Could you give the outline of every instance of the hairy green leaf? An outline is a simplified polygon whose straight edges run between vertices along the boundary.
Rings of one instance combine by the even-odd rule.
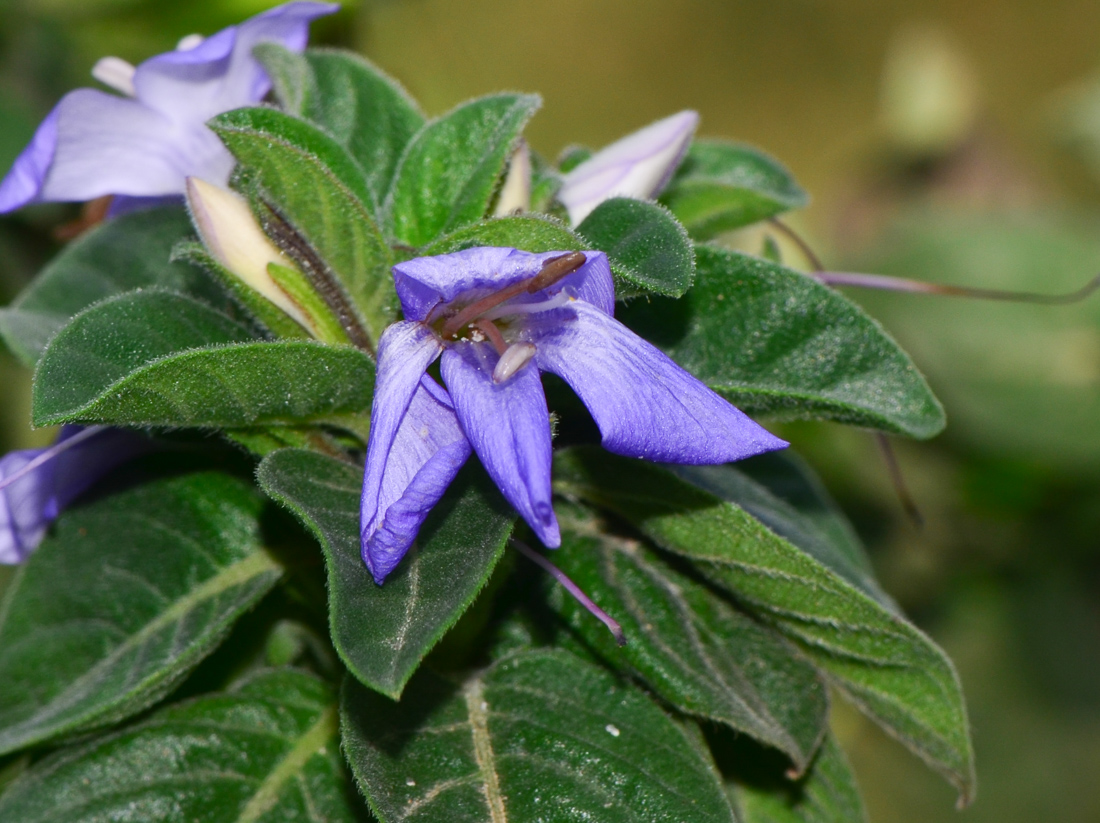
[[[605,659],[634,671],[659,695],[682,711],[722,722],[786,753],[799,771],[806,769],[826,729],[828,702],[825,686],[809,663],[783,638],[745,615],[705,585],[677,570],[645,543],[611,535],[584,509],[558,507],[564,543],[552,559],[602,608],[620,622],[629,641],[620,651],[608,631],[571,597],[555,589],[556,607]]]
[[[661,196],[661,201],[668,206],[696,240],[707,240],[725,231],[732,230],[807,204],[808,196],[779,162],[755,148],[722,140],[705,139],[694,142],[670,184]]]
[[[471,823],[539,820],[668,823],[731,823],[735,819],[712,764],[685,731],[636,690],[622,684],[606,672],[562,651],[533,651],[507,657],[458,685],[427,672],[415,680],[399,705],[348,680],[341,699],[341,725],[346,755],[358,782],[376,814],[386,823],[413,819],[427,823]]]
[[[57,753],[34,765],[0,799],[0,819],[22,823],[179,820],[194,821],[345,823],[364,819],[349,793],[339,746],[337,710],[328,687],[312,675],[289,669],[262,672],[228,693],[216,694],[162,709],[141,724]]]
[[[482,472],[472,465],[462,472],[421,529],[417,544],[382,586],[375,584],[361,557],[359,522],[362,468],[308,451],[285,449],[267,456],[258,469],[258,480],[266,492],[290,509],[317,536],[325,555],[328,572],[330,624],[334,644],[349,670],[365,684],[396,699],[422,660],[472,603],[500,558],[515,517]]]
[[[36,426],[78,421],[120,424],[230,427],[302,422],[332,414],[368,410],[373,392],[374,364],[364,352],[348,347],[327,346],[313,341],[256,341],[249,329],[203,303],[184,296],[158,291],[141,291],[114,297],[83,312],[56,336],[38,365],[33,394],[33,418]]]
[[[592,243],[590,247],[605,251],[621,272],[617,289],[619,298],[639,293],[651,293],[680,298],[691,286],[694,278],[695,264],[691,241],[684,229],[666,209],[654,203],[623,197],[616,197],[604,201],[591,212],[577,228],[577,232]]]
[[[666,351],[679,364],[745,411],[793,417],[829,419],[925,439],[938,434],[945,425],[943,409],[910,359],[875,321],[845,297],[807,276],[755,257],[706,246],[697,246],[696,286],[680,301],[655,298],[648,301],[637,300],[618,313],[619,319]]]
[[[71,317],[94,303],[117,294],[139,288],[155,286],[198,296],[219,306],[224,300],[205,273],[183,262],[169,263],[175,244],[193,234],[190,222],[183,208],[165,207],[130,213],[113,219],[90,231],[69,245],[46,266],[10,307],[0,309],[0,336],[25,365],[34,367],[51,337],[65,325]]]
[[[270,108],[246,108],[218,115],[210,125],[244,167],[249,184],[259,186],[263,202],[274,211],[262,215],[268,233],[308,272],[336,314],[348,324],[359,323],[371,343],[376,344],[383,330],[392,320],[396,303],[390,271],[393,257],[376,224],[369,205],[373,200],[365,173],[336,140],[310,123]]]
[[[274,586],[282,569],[260,546],[259,521],[262,498],[248,486],[226,475],[210,472],[154,481],[62,513],[54,533],[33,553],[0,605],[0,754],[81,730],[106,725],[142,710],[163,696],[222,640],[235,620]]]
[[[278,98],[288,112],[308,119],[319,125],[349,151],[364,171],[371,193],[376,214],[389,189],[399,158],[412,137],[424,125],[424,118],[416,103],[397,82],[361,56],[345,51],[310,49],[302,56],[270,42],[260,46],[265,67],[274,78]]]
[[[542,103],[536,95],[498,94],[467,102],[423,127],[411,141],[400,161],[385,207],[388,227],[399,242],[416,247],[425,245],[443,234],[485,217],[511,152],[525,125]]]
[[[743,508],[739,496],[731,493],[728,498],[682,480],[663,467],[613,456],[592,447],[561,452],[554,466],[559,489],[620,514],[665,549],[686,556],[714,582],[728,590],[739,602],[797,642],[824,676],[845,692],[860,708],[955,785],[965,801],[974,788],[973,757],[965,707],[958,678],[948,658],[930,639],[896,613],[842,577],[843,570],[828,567],[829,556],[815,556],[815,546],[798,546],[763,525]],[[736,472],[732,467],[715,467],[713,471]]]

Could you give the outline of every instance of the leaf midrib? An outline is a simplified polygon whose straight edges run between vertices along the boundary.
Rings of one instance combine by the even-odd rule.
[[[94,681],[104,670],[109,668],[127,653],[137,648],[157,632],[182,618],[195,607],[233,587],[248,582],[266,572],[281,569],[275,560],[265,551],[261,549],[242,560],[227,567],[175,602],[157,617],[117,646],[107,655],[70,684],[66,689],[51,699],[47,705],[23,722],[8,728],[0,740],[0,752],[4,749],[3,740],[21,739],[17,733],[28,725],[32,728],[56,717],[83,699],[82,687],[89,681]],[[97,707],[97,714],[108,710],[117,704],[121,698],[116,699]],[[43,736],[40,732],[20,744],[24,745]],[[126,693],[131,694],[143,688],[139,685]],[[53,733],[47,728],[45,735]],[[148,682],[148,676],[142,683]]]

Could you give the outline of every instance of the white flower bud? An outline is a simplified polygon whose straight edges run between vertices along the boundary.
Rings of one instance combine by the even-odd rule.
[[[496,218],[529,211],[531,203],[532,173],[530,153],[527,143],[521,139],[512,154],[506,178],[501,188],[494,213]]]
[[[187,199],[196,225],[206,247],[220,264],[304,327],[311,328],[309,321],[301,309],[276,283],[268,273],[268,265],[272,263],[292,268],[295,264],[281,252],[264,233],[245,199],[234,192],[190,176],[187,180]]]
[[[697,112],[685,110],[635,132],[606,147],[565,175],[563,185],[557,196],[567,210],[574,227],[604,200],[618,196],[649,199],[657,196],[671,177],[691,142],[698,120]]]

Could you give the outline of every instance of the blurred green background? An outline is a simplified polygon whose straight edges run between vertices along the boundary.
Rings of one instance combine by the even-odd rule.
[[[534,148],[551,158],[570,142],[598,146],[659,117],[689,106],[702,112],[702,132],[752,142],[782,159],[815,198],[812,207],[790,218],[832,269],[863,270],[982,287],[1052,292],[1072,291],[1100,270],[1100,5],[1093,0],[981,0],[908,3],[901,0],[553,0],[363,0],[316,27],[317,41],[357,48],[400,79],[433,115],[472,95],[505,89],[541,92],[546,104],[529,131]],[[886,587],[957,662],[969,700],[979,768],[979,800],[966,812],[954,812],[952,792],[905,751],[844,706],[836,709],[836,725],[865,792],[872,821],[1100,821],[1100,568],[1100,294],[1077,306],[1051,307],[852,291],[910,350],[948,407],[949,431],[930,443],[894,442],[906,477],[927,522],[920,530],[905,518],[871,435],[829,424],[785,424],[781,429],[816,465],[865,538]],[[94,59],[110,53],[137,62],[195,31],[208,33],[271,5],[263,0],[194,0],[184,5],[139,0],[0,0],[0,166],[6,168],[61,93],[88,80]],[[41,206],[0,221],[0,301],[8,301],[55,249],[51,228],[76,212],[68,206]],[[29,376],[4,355],[0,360],[0,449],[40,444],[51,434],[27,429]],[[724,240],[755,251],[763,239],[757,229]],[[793,247],[783,246],[791,264],[805,265]]]

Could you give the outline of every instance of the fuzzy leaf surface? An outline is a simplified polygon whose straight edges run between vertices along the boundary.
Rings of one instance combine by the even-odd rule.
[[[374,344],[391,321],[396,303],[390,271],[393,260],[372,213],[373,196],[366,175],[344,147],[332,137],[306,121],[270,108],[245,108],[219,115],[211,121],[211,127],[243,166],[250,184],[259,186],[261,199],[277,212],[279,219],[264,214],[267,231],[280,243],[294,245],[295,241],[281,238],[280,217],[300,235],[318,261],[312,263],[323,295],[335,289],[332,299],[347,304]],[[302,250],[291,250],[292,254],[302,258]]]
[[[485,217],[511,152],[524,127],[542,103],[536,95],[500,94],[469,101],[424,126],[409,144],[399,164],[385,207],[388,227],[399,242],[414,247],[423,246],[443,234]]]
[[[562,651],[533,651],[509,656],[457,686],[428,671],[413,681],[402,703],[396,705],[348,680],[341,700],[341,724],[346,755],[361,789],[382,821],[390,823],[411,819],[428,823],[474,823],[534,820],[669,823],[732,823],[735,819],[713,766],[687,733],[644,696],[603,670]]]
[[[578,448],[560,454],[554,465],[559,490],[606,508],[627,519],[661,547],[689,558],[709,579],[726,590],[741,604],[794,640],[828,680],[846,693],[857,706],[956,786],[965,802],[974,787],[973,756],[965,707],[956,671],[944,653],[911,623],[842,577],[843,569],[829,568],[826,556],[813,556],[814,547],[802,548],[769,529],[742,507],[739,499],[725,499],[656,465],[615,457],[595,448]],[[733,467],[713,467],[712,471],[737,472]]]
[[[753,256],[706,246],[696,246],[696,285],[682,300],[635,301],[618,313],[617,318],[663,349],[682,366],[744,411],[802,418],[828,419],[924,439],[938,434],[946,424],[943,409],[912,361],[878,324],[847,298],[805,275]]]
[[[275,67],[275,89],[284,109],[319,125],[349,151],[365,173],[376,213],[388,191],[400,156],[411,139],[424,123],[424,117],[416,103],[398,83],[364,58],[351,52],[311,48],[302,56],[273,43],[261,45],[269,75]]]
[[[752,147],[721,140],[703,139],[694,142],[661,199],[684,225],[693,238],[706,241],[723,232],[739,228],[807,204],[809,199],[806,193],[795,181],[788,170],[775,159]]]
[[[381,587],[374,583],[361,557],[359,524],[362,468],[322,455],[298,449],[284,449],[268,455],[258,469],[258,480],[266,492],[293,512],[317,536],[325,556],[328,575],[330,626],[334,645],[353,675],[368,686],[396,699],[422,660],[472,603],[500,558],[516,517],[481,471],[470,465],[459,476],[423,526],[416,545]]]
[[[75,421],[144,425],[235,427],[300,422],[330,414],[368,410],[373,390],[374,364],[364,352],[348,347],[327,346],[311,341],[258,341],[250,329],[206,304],[181,295],[158,291],[126,293],[94,306],[77,317],[56,336],[39,363],[34,386],[32,412],[36,426]]]
[[[609,632],[571,597],[555,588],[554,606],[602,657],[639,675],[652,690],[684,712],[721,722],[785,753],[800,772],[808,766],[826,729],[828,702],[825,686],[812,666],[790,644],[771,629],[756,622],[702,583],[677,570],[644,542],[618,537],[601,530],[597,520],[582,509],[562,508],[563,544],[552,560],[602,608],[622,624],[628,643],[619,650]]]
[[[89,728],[105,725],[139,712],[166,694],[222,640],[234,622],[276,584],[283,570],[260,546],[259,519],[263,499],[247,485],[224,474],[205,472],[154,481],[63,512],[52,535],[32,554],[0,604],[0,754]]]
[[[203,272],[183,262],[170,263],[173,247],[180,241],[194,234],[185,210],[177,207],[164,207],[122,215],[96,227],[68,245],[48,264],[9,307],[0,308],[0,336],[24,365],[33,367],[45,349],[49,339],[80,311],[108,297],[138,288],[157,287],[196,295],[220,306],[218,290]]]
[[[591,212],[577,228],[577,232],[590,241],[592,247],[606,252],[624,274],[620,274],[617,291],[620,298],[631,293],[652,293],[672,297],[680,297],[691,287],[696,269],[691,242],[685,230],[667,209],[657,204],[625,197],[616,197],[604,201]]]
[[[337,710],[330,689],[312,675],[290,669],[264,671],[233,690],[170,706],[138,725],[53,754],[24,774],[0,799],[0,820],[24,823],[176,820],[245,823],[350,823],[367,820],[349,797],[345,770],[339,750]]]

